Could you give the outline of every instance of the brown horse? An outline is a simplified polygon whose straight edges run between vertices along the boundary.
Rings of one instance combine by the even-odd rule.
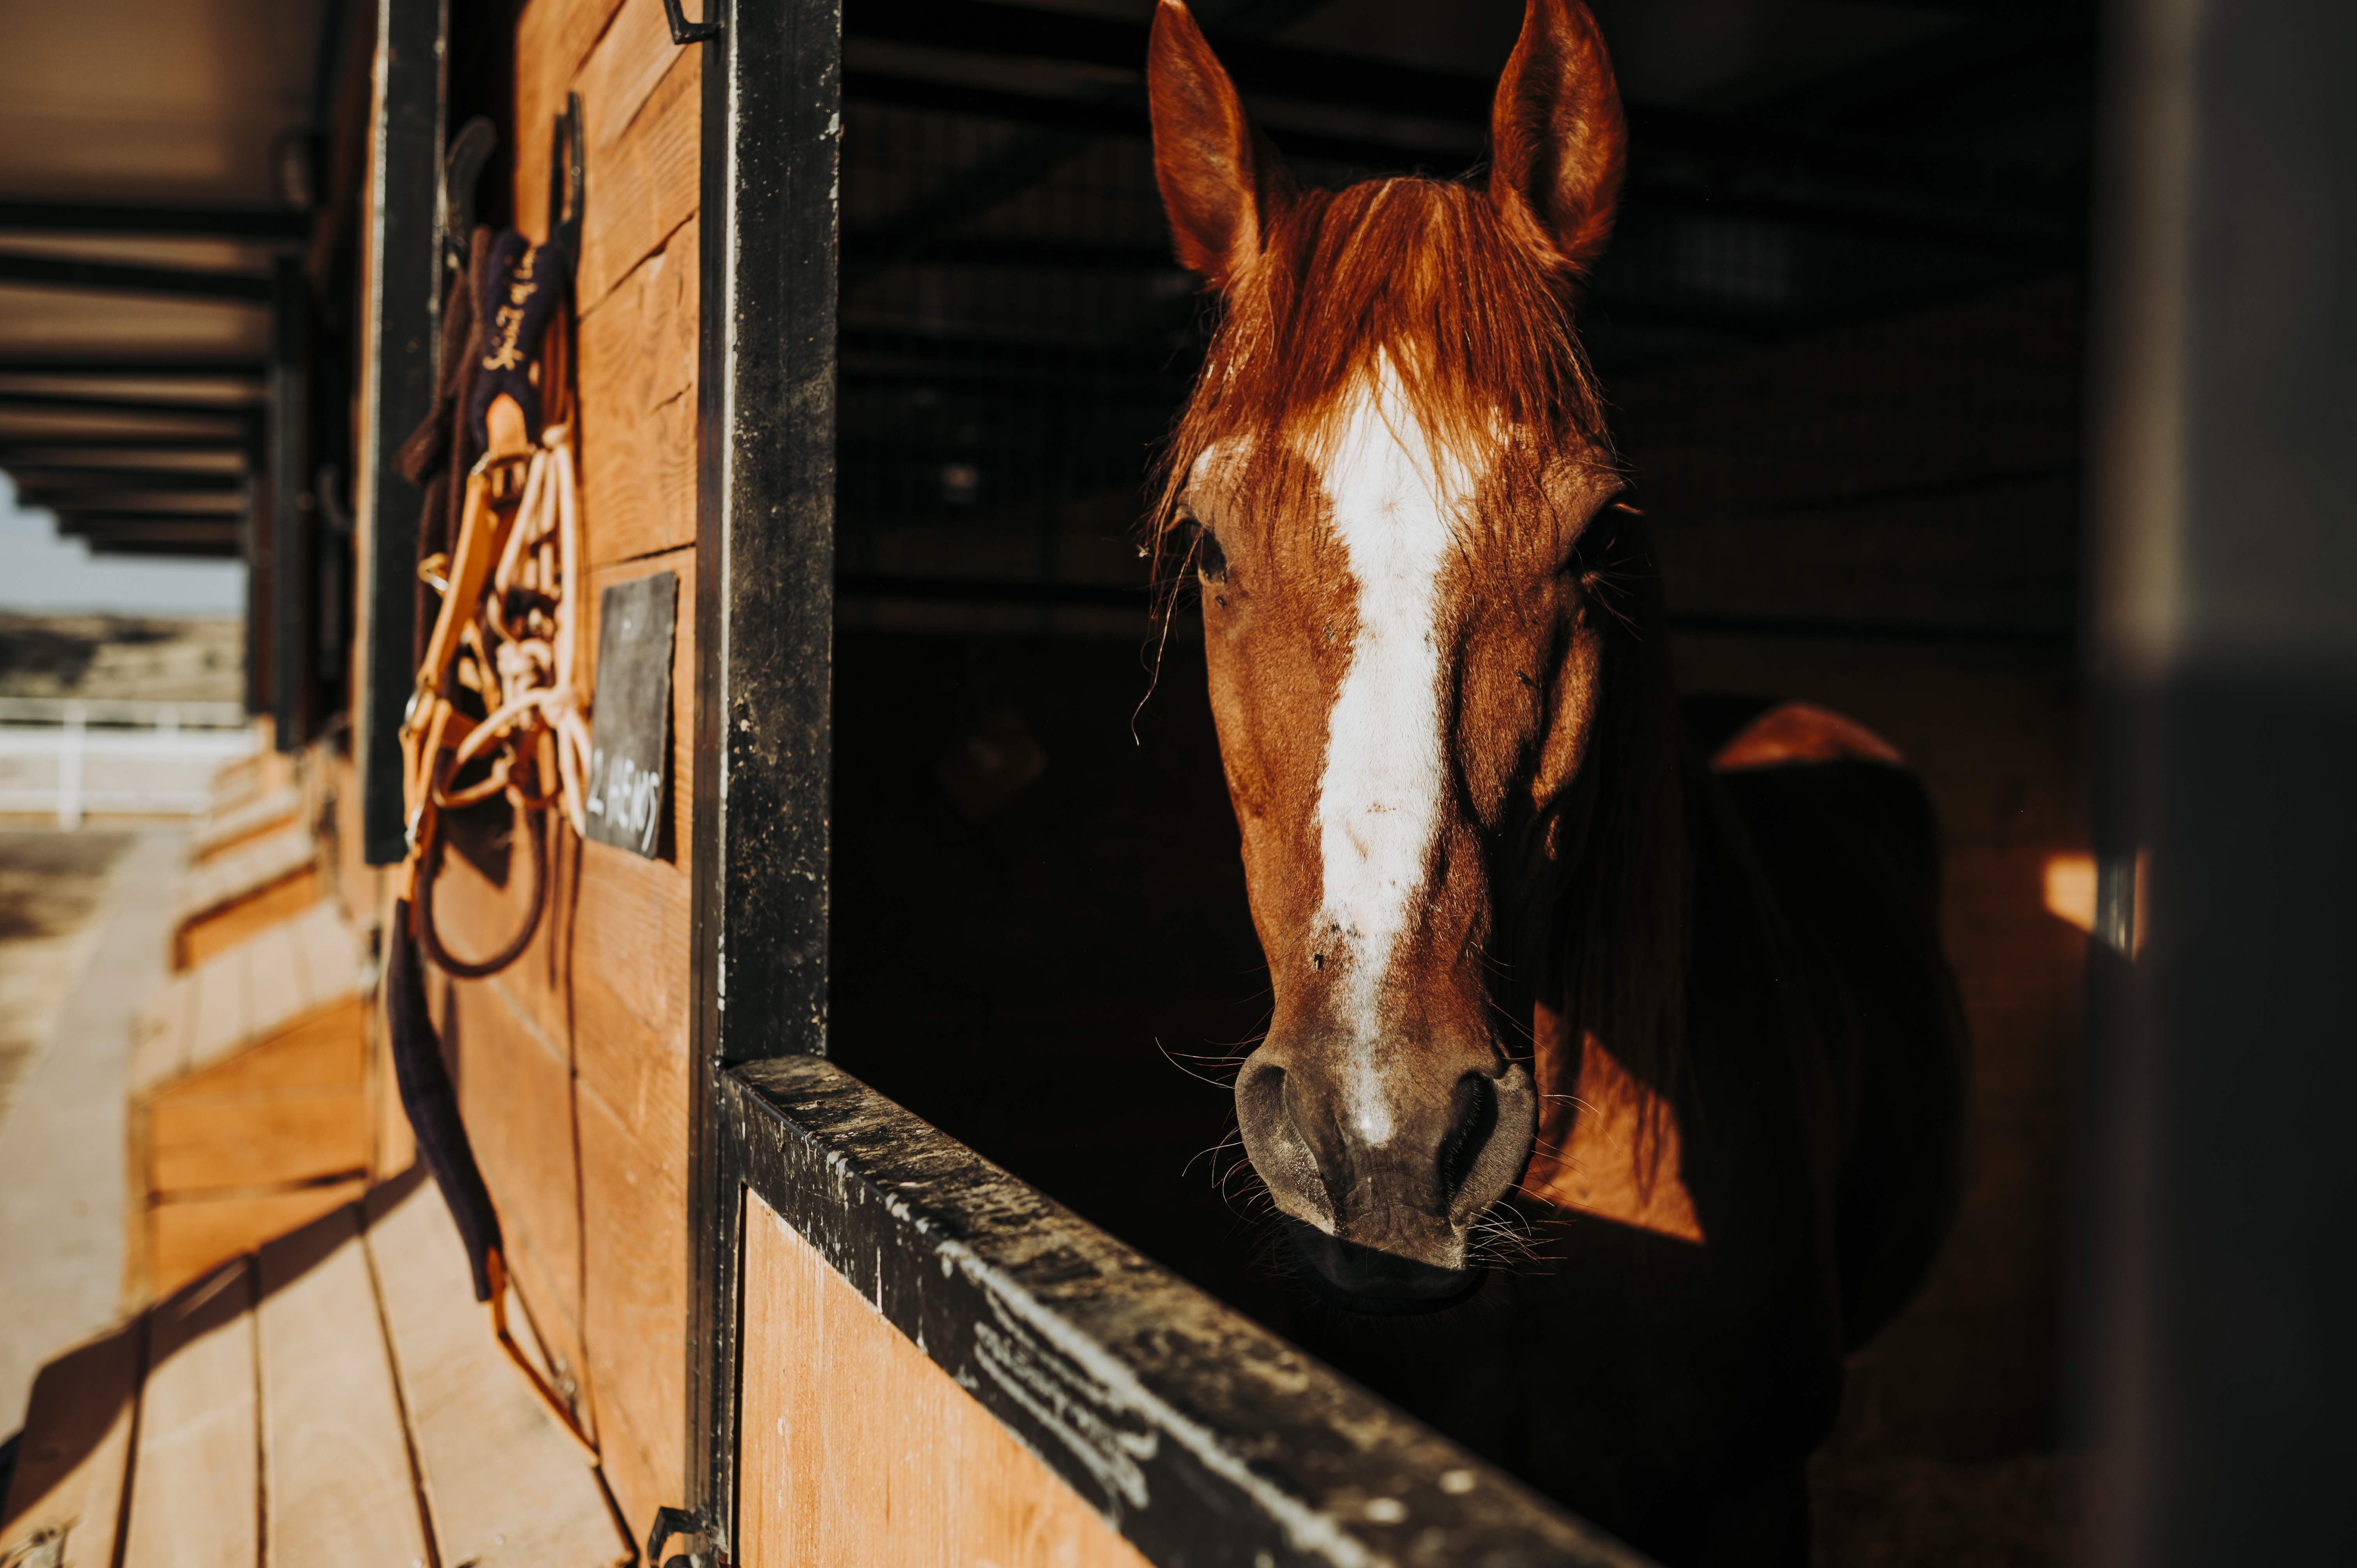
[[[1157,175],[1180,256],[1222,295],[1225,311],[1174,445],[1156,542],[1200,580],[1212,699],[1256,926],[1274,983],[1271,1026],[1234,1084],[1242,1144],[1290,1235],[1300,1280],[1323,1304],[1302,1330],[1331,1359],[1588,1516],[1674,1563],[1804,1562],[1808,1530],[1800,1466],[1831,1426],[1846,1353],[1888,1319],[1916,1286],[1951,1217],[1965,1036],[1935,931],[1937,855],[1927,800],[1887,745],[1837,716],[1797,705],[1681,711],[1670,682],[1659,591],[1573,328],[1576,285],[1609,235],[1623,161],[1622,115],[1601,38],[1578,0],[1534,0],[1497,93],[1485,178],[1371,180],[1337,192],[1301,188],[1259,134],[1181,0],[1161,0],[1148,63]],[[1551,1225],[1545,1265],[1491,1269],[1499,1231]]]

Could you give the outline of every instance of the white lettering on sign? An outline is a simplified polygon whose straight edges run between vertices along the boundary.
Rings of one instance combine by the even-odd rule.
[[[660,844],[661,810],[664,796],[662,770],[642,768],[630,756],[609,757],[603,747],[593,748],[587,809],[589,815],[603,819],[610,834],[634,839],[640,854],[652,857]]]

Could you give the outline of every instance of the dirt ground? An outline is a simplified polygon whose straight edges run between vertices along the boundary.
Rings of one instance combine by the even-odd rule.
[[[0,613],[0,696],[118,698],[168,702],[239,702],[243,693],[243,626],[233,620],[183,620],[92,616],[37,616]]]
[[[108,888],[110,875],[135,835],[124,832],[90,831],[70,833],[43,830],[0,830],[0,1115],[13,1101],[15,1091],[37,1059],[80,974]]]

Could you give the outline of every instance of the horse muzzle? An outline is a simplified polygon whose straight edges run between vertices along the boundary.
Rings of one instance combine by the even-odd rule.
[[[1312,1293],[1352,1310],[1388,1314],[1435,1309],[1460,1299],[1480,1283],[1467,1243],[1472,1220],[1512,1188],[1529,1157],[1535,1131],[1535,1097],[1526,1070],[1500,1058],[1492,1046],[1453,1052],[1395,1052],[1380,1106],[1369,1114],[1367,1083],[1352,1083],[1338,1067],[1343,1052],[1275,1036],[1246,1061],[1236,1084],[1239,1123],[1245,1150],[1277,1207],[1289,1220],[1294,1255]]]

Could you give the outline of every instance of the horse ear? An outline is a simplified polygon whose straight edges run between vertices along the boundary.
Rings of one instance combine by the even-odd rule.
[[[1492,108],[1489,195],[1512,230],[1527,244],[1562,264],[1583,270],[1602,249],[1611,229],[1625,159],[1625,131],[1617,87],[1600,32],[1582,0],[1529,0],[1523,27],[1503,73]]]
[[[1183,0],[1159,0],[1150,38],[1147,82],[1157,177],[1181,262],[1224,290],[1259,252],[1269,203],[1289,187],[1289,177],[1270,145],[1252,130],[1237,93]]]

